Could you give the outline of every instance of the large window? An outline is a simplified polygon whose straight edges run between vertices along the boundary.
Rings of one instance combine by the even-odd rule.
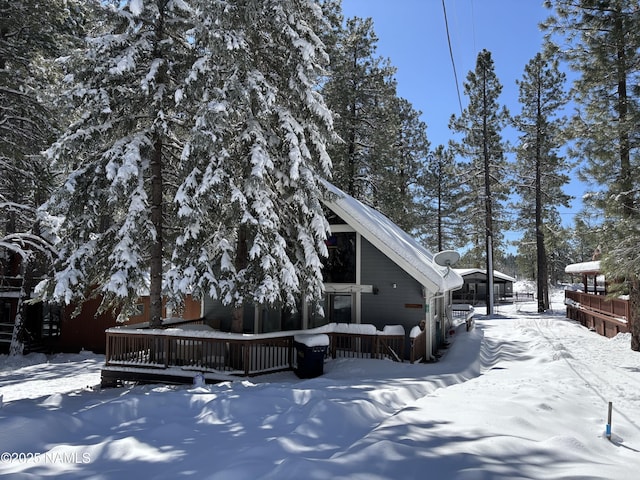
[[[323,270],[323,278],[325,283],[356,283],[356,232],[338,232],[331,235],[326,242],[328,250],[328,257],[325,262]]]

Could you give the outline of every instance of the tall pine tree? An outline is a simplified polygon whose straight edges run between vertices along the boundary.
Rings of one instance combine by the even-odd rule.
[[[377,137],[386,143],[378,147],[376,163],[379,167],[376,174],[374,206],[407,232],[418,234],[424,222],[424,208],[420,202],[424,189],[425,163],[429,153],[429,143],[426,133],[426,124],[419,119],[420,115],[406,99],[396,97],[390,104],[388,112],[391,117],[387,131],[391,136],[382,133]]]
[[[344,26],[338,24],[342,19],[339,6],[334,1],[327,1],[322,4],[330,12],[334,27],[324,41],[330,45],[331,65],[327,81],[323,85],[323,92],[335,116],[336,131],[341,140],[329,150],[334,168],[334,183],[353,196],[379,210],[407,231],[417,234],[424,230],[425,221],[428,217],[420,203],[423,192],[424,170],[429,148],[425,124],[420,119],[420,115],[406,99],[398,97],[396,91],[395,70],[387,59],[376,56],[377,39],[371,19],[352,18],[347,20]]]
[[[546,224],[554,215],[558,205],[568,206],[570,197],[563,193],[562,188],[569,180],[567,173],[570,168],[566,160],[557,154],[557,150],[563,144],[562,135],[563,118],[558,118],[558,112],[568,100],[563,88],[565,76],[558,68],[558,63],[549,52],[545,55],[538,53],[525,67],[525,73],[519,82],[519,100],[522,107],[521,113],[514,117],[514,124],[521,133],[518,147],[516,151],[515,178],[516,192],[521,200],[515,205],[518,213],[517,225],[525,231],[534,232],[536,251],[535,255],[538,307],[538,312],[545,312],[549,307],[549,280],[545,233],[548,229]]]
[[[349,194],[371,205],[375,203],[376,188],[382,168],[380,162],[388,160],[391,144],[396,141],[393,109],[396,101],[395,81],[393,77],[395,70],[388,61],[375,55],[377,41],[372,20],[355,17],[347,20],[331,52],[331,64],[330,75],[322,91],[330,108],[335,114],[335,129],[341,140],[331,147],[329,152],[333,163],[333,179],[335,184]]]
[[[459,182],[458,166],[452,152],[443,145],[438,145],[434,151],[428,155],[421,182],[421,193],[419,200],[422,206],[422,221],[417,224],[420,226],[419,235],[428,246],[435,251],[439,251],[461,247],[460,239],[464,238],[464,227],[466,223],[463,219],[466,213],[467,208],[462,201],[465,186]]]
[[[505,146],[501,136],[501,130],[506,125],[509,116],[506,108],[500,106],[498,100],[502,87],[495,73],[494,63],[490,51],[482,50],[478,55],[475,70],[470,72],[464,85],[464,92],[469,98],[469,103],[462,113],[460,117],[452,116],[449,127],[455,132],[463,135],[461,141],[451,141],[451,148],[460,156],[466,159],[462,166],[462,181],[469,186],[468,215],[467,219],[471,236],[472,251],[478,252],[484,245],[484,259],[488,277],[487,314],[493,315],[493,261],[494,253],[501,240],[501,224],[504,204],[510,192],[509,176],[506,169]]]
[[[59,262],[50,290],[54,299],[68,301],[100,294],[103,298],[102,309],[123,305],[123,315],[143,291],[150,294],[150,322],[152,326],[160,325],[162,314],[162,281],[166,222],[170,215],[164,209],[175,190],[167,175],[179,154],[184,134],[184,120],[191,112],[176,108],[176,101],[193,57],[194,46],[189,37],[192,10],[185,2],[168,0],[120,2],[100,2],[102,17],[80,57],[70,66],[69,94],[77,103],[79,117],[50,148],[49,154],[59,167],[67,169],[67,180],[47,204],[48,213],[64,218],[56,232],[59,237]]]
[[[637,128],[640,122],[639,82],[640,78],[640,10],[636,0],[582,0],[578,1],[557,0],[546,2],[547,6],[555,8],[555,15],[545,23],[550,32],[566,43],[560,48],[570,65],[579,75],[573,85],[572,96],[579,110],[572,120],[570,133],[574,143],[573,154],[584,161],[581,173],[588,180],[605,189],[593,198],[602,200],[595,203],[604,211],[603,266],[606,274],[619,281],[628,289],[631,306],[630,330],[632,334],[631,348],[640,352],[640,258],[637,247],[639,241],[640,215],[638,208],[640,139]]]

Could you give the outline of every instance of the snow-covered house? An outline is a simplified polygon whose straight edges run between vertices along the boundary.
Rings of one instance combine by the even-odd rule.
[[[330,195],[324,201],[332,233],[327,241],[329,256],[324,265],[324,317],[303,306],[296,315],[280,309],[256,307],[244,309],[244,332],[261,333],[312,328],[331,323],[371,324],[381,330],[388,325],[402,325],[407,334],[424,319],[429,334],[426,348],[434,353],[451,319],[452,292],[462,287],[463,280],[454,270],[438,265],[434,260],[434,255],[380,212],[364,204],[332,185],[328,184]],[[231,309],[212,299],[205,299],[203,303],[203,315],[207,323],[217,329],[230,330]]]
[[[464,282],[463,287],[454,294],[454,300],[461,302],[470,304],[485,303],[487,296],[487,288],[488,282],[486,269],[472,268],[454,270],[462,277]],[[493,278],[494,292],[494,298],[499,299],[510,299],[513,295],[513,285],[516,279],[503,273],[494,270]]]
[[[434,260],[434,255],[377,210],[367,206],[328,183],[329,195],[324,201],[331,230],[327,243],[329,254],[323,272],[325,279],[324,316],[317,315],[310,306],[300,306],[297,315],[283,309],[256,306],[244,309],[244,332],[249,333],[264,333],[310,329],[331,323],[366,324],[382,331],[385,326],[402,325],[407,336],[407,348],[411,331],[424,320],[428,334],[424,353],[433,354],[444,337],[452,318],[452,292],[462,286],[462,278],[452,269],[438,265]],[[97,300],[84,303],[78,317],[71,314],[75,306],[60,309],[55,326],[56,338],[47,343],[54,350],[77,350],[81,348],[102,351],[105,341],[105,329],[116,326],[114,315],[109,313],[96,316]],[[231,308],[205,297],[201,302],[190,301],[182,319],[200,319],[216,330],[230,331]],[[148,299],[144,297],[140,299],[140,316],[129,318],[129,324],[138,324],[148,319],[145,303]],[[410,349],[404,348],[405,356],[409,355]]]

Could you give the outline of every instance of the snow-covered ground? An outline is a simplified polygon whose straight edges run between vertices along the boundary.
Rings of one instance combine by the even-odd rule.
[[[438,363],[410,365],[378,360],[328,360],[323,377],[302,381],[290,372],[202,387],[153,385],[101,390],[97,388],[103,357],[89,353],[48,357],[33,355],[15,360],[0,356],[0,393],[3,398],[0,422],[0,473],[13,479],[51,477],[113,479],[131,478],[286,479],[546,479],[635,479],[640,477],[640,353],[630,351],[628,334],[607,340],[564,318],[561,296],[554,296],[553,313],[537,314],[534,302],[500,307],[493,319],[478,318],[474,331],[456,330],[451,345]],[[605,434],[608,402],[613,402],[612,433],[610,441]]]

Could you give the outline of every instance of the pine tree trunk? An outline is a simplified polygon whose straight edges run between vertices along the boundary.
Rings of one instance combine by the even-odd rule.
[[[247,236],[246,225],[241,225],[238,230],[238,235],[236,253],[235,266],[238,273],[247,267],[248,261]],[[244,307],[241,303],[240,305],[234,305],[232,312],[231,327],[231,332],[238,333],[242,333],[244,328]]]
[[[22,339],[23,337],[24,322],[23,317],[24,302],[21,296],[18,301],[17,309],[17,313],[15,319],[12,335],[9,352],[9,356],[18,356],[23,355],[24,351],[24,343]]]
[[[548,272],[547,268],[546,251],[544,244],[544,234],[537,234],[537,274],[537,286],[538,308],[538,312],[541,313],[545,312],[549,307]]]
[[[630,306],[630,317],[628,320],[628,325],[631,336],[631,349],[634,351],[640,351],[640,278],[635,278],[630,284],[629,298]]]
[[[483,92],[483,112],[485,112],[483,119],[483,146],[484,168],[485,217],[485,223],[486,233],[485,247],[487,279],[487,291],[486,312],[488,316],[492,316],[494,308],[494,291],[493,244],[493,219],[491,189],[491,167],[488,142],[489,142],[487,111],[488,112],[486,85],[486,79],[483,79],[484,83]]]
[[[163,236],[162,187],[162,140],[156,137],[151,163],[151,220],[155,230],[156,235],[151,244],[150,255],[150,327],[157,327],[162,325],[162,273],[163,245]]]
[[[24,354],[24,345],[23,336],[26,305],[25,299],[28,298],[29,290],[26,277],[27,267],[27,259],[22,257],[20,266],[22,281],[17,304],[17,310],[12,335],[9,352],[9,356],[18,356]]]
[[[542,184],[541,159],[541,141],[542,141],[540,129],[538,128],[536,144],[535,194],[535,221],[536,243],[537,284],[538,310],[539,313],[545,312],[549,307],[548,280],[547,258],[546,254],[545,241],[543,226]],[[540,94],[538,94],[538,110],[540,113]]]
[[[443,169],[444,169],[442,157],[438,157],[438,171],[437,194],[437,233],[438,251],[443,251],[443,222],[442,201],[443,193],[442,189],[443,181]]]

